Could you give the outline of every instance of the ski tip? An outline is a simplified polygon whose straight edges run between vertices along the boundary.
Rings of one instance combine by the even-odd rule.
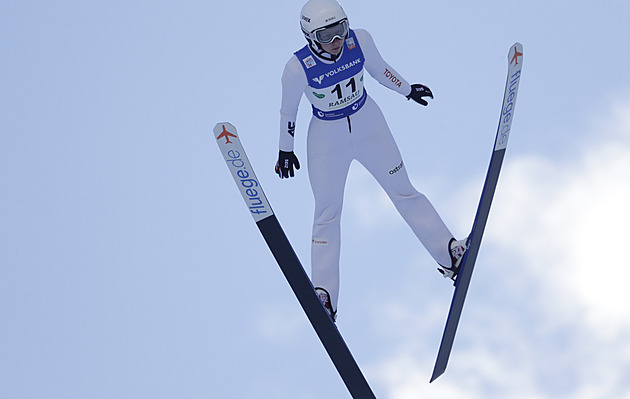
[[[517,53],[519,57],[523,55],[523,47],[521,43],[517,42],[510,47],[508,54],[508,57],[511,58],[515,56],[515,53]]]
[[[216,139],[219,140],[225,138],[225,144],[231,144],[230,138],[238,139],[237,129],[229,122],[221,122],[216,124],[213,130]]]
[[[522,54],[523,50],[523,47],[521,43],[520,42],[516,42],[510,47],[509,54],[507,55],[512,55],[513,57],[515,50]]]
[[[510,67],[519,67],[522,62],[523,52],[523,47],[521,43],[517,42],[510,47],[510,48],[508,52],[508,56],[507,56]]]
[[[229,122],[218,122],[213,129],[214,133],[218,131],[219,133],[226,129],[230,131],[234,131],[237,129]]]

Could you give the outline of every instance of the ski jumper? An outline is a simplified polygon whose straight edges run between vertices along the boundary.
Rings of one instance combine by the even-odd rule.
[[[399,150],[380,109],[364,89],[364,70],[381,84],[405,96],[411,92],[411,85],[382,59],[368,31],[360,29],[350,30],[340,57],[334,62],[319,58],[308,45],[295,53],[286,64],[282,77],[282,95],[279,150],[293,152],[296,117],[301,96],[305,94],[312,105],[313,114],[308,128],[307,147],[308,172],[315,203],[311,253],[312,284],[328,290],[333,308],[336,312],[339,292],[339,266],[341,239],[340,221],[345,184],[351,162],[356,159],[372,174],[385,191],[403,218],[434,259],[441,265],[451,265],[448,243],[453,236],[427,198],[412,186]]]

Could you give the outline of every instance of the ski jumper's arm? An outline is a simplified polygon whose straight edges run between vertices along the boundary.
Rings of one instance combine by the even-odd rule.
[[[409,83],[383,59],[376,46],[369,32],[363,29],[355,29],[354,31],[363,52],[365,59],[365,68],[371,76],[384,86],[405,96],[409,95],[411,91],[411,87]]]
[[[286,65],[281,79],[282,85],[282,96],[280,114],[280,129],[279,148],[281,151],[290,152],[294,150],[294,135],[299,104],[302,96],[308,84],[306,75],[297,57],[293,55]]]

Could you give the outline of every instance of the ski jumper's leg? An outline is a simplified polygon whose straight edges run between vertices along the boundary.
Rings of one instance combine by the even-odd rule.
[[[314,197],[315,203],[311,256],[312,282],[314,286],[324,288],[329,292],[332,307],[336,312],[339,292],[339,265],[341,242],[341,232],[340,223],[345,185],[350,165],[353,159],[347,120],[343,119],[335,121],[322,121],[313,117],[309,126],[307,145],[309,178]]]
[[[417,191],[410,182],[401,154],[379,107],[374,101],[369,98],[362,110],[352,119],[354,139],[357,159],[376,179],[390,198],[398,211],[433,258],[441,265],[450,266],[451,260],[448,248],[448,243],[453,236],[431,203],[424,194]]]

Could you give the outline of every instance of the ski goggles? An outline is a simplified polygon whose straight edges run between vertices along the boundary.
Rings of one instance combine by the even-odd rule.
[[[327,26],[316,30],[312,33],[316,41],[323,44],[327,44],[333,42],[337,38],[344,40],[348,34],[349,30],[348,21],[344,19],[329,26]]]

